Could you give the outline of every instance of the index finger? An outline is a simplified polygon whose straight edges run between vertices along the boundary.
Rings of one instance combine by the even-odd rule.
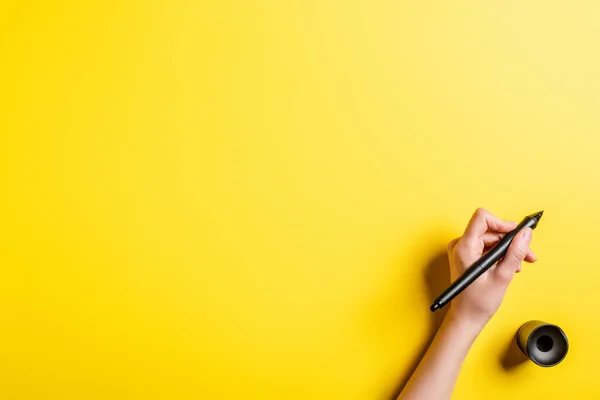
[[[517,225],[517,223],[503,220],[499,218],[482,208],[478,208],[473,215],[464,232],[464,236],[471,239],[476,238],[481,238],[486,232],[490,231],[502,233],[507,233],[514,229]]]

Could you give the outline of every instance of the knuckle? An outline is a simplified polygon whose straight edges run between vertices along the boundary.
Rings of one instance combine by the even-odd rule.
[[[498,275],[499,279],[503,282],[505,283],[509,283],[512,279],[513,275],[513,273],[510,269],[506,268],[503,268]]]
[[[469,245],[462,240],[460,240],[456,245],[454,248],[454,252],[457,256],[462,257],[466,257],[470,252],[470,250]]]
[[[482,207],[478,207],[475,211],[475,215],[479,216],[483,216],[487,214],[488,213],[487,210]]]
[[[447,251],[450,253],[454,250],[459,240],[459,238],[456,238],[452,240],[447,244]]]
[[[526,256],[528,252],[528,251],[518,246],[516,246],[513,251],[512,253],[514,258],[518,261],[521,262]]]

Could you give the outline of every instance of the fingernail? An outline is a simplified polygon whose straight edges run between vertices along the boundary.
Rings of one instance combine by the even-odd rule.
[[[530,228],[526,228],[524,231],[523,236],[524,239],[528,241],[531,239],[532,235],[532,230]]]

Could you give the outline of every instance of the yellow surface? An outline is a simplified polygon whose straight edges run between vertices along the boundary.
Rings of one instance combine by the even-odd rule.
[[[455,399],[600,398],[596,367],[599,357],[600,317],[597,311],[600,271],[597,260],[600,193],[600,3],[594,1],[423,2],[419,1],[192,1],[4,2],[0,8],[1,92],[0,181],[2,185],[0,253],[1,269],[0,398],[15,399],[389,399],[425,345],[432,328],[428,306],[432,297],[424,276],[446,242],[460,233],[475,207],[482,206],[513,220],[542,208],[547,210],[533,240],[540,262],[518,275],[501,310],[474,346],[459,381]],[[529,363],[505,370],[501,357],[518,326],[530,319],[541,319],[562,325],[571,341],[569,357],[557,368],[543,369]]]

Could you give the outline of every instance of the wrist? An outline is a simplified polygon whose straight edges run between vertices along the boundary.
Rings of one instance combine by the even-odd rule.
[[[452,308],[450,308],[447,313],[444,319],[444,323],[453,329],[461,332],[464,334],[475,337],[481,332],[489,320],[489,318],[479,317],[475,317],[471,315],[465,315],[462,313],[458,312]]]

